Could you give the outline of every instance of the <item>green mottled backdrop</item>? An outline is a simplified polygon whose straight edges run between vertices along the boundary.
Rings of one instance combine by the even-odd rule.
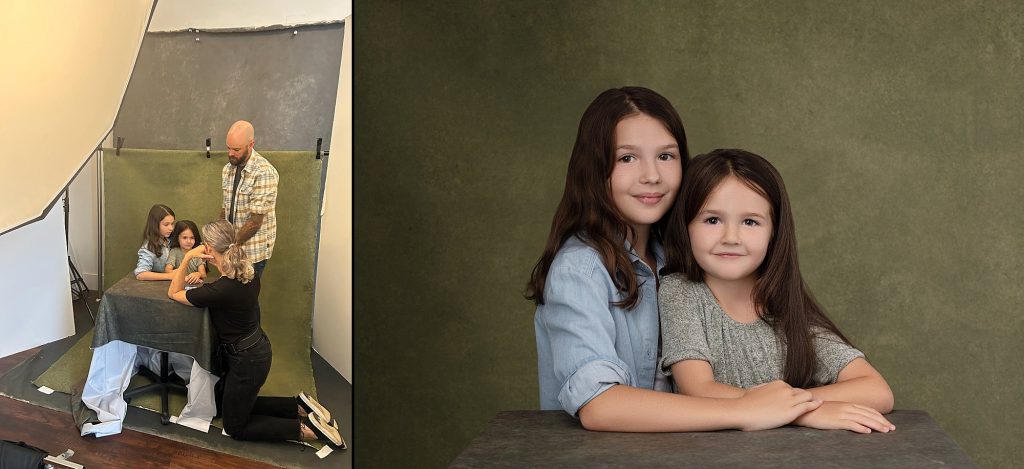
[[[282,151],[261,151],[262,155],[277,169],[279,175],[278,192],[275,209],[278,227],[274,251],[261,279],[261,323],[273,345],[275,357],[270,376],[262,391],[262,395],[296,395],[300,391],[313,389],[310,351],[315,255],[319,211],[322,163],[312,152]],[[134,270],[149,210],[155,203],[162,203],[174,209],[177,220],[190,219],[200,227],[219,216],[222,201],[221,171],[227,160],[226,151],[214,151],[208,160],[203,151],[122,149],[119,155],[108,147],[103,154],[104,199],[103,212],[103,284],[106,289]]]
[[[519,2],[493,1],[421,2],[358,1],[355,113],[356,449],[360,463],[382,468],[413,463],[440,466],[452,460],[498,410],[538,408],[532,305],[520,293],[541,250],[561,191],[578,120],[588,103],[603,89],[623,85],[646,85],[666,95],[680,109],[694,154],[720,147],[741,147],[767,156],[783,173],[795,208],[804,278],[831,315],[891,383],[898,408],[926,410],[983,467],[1010,467],[1024,460],[1024,350],[1021,287],[1024,225],[1021,154],[1024,140],[1024,5],[1012,0],[983,2],[797,1],[773,2]]]

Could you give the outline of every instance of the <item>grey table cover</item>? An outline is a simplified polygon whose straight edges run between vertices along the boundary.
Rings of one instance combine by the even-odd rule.
[[[203,369],[211,370],[212,354],[217,338],[206,308],[198,308],[178,303],[167,297],[168,281],[139,281],[129,274],[105,291],[99,307],[91,347],[96,348],[115,340],[165,351],[181,353],[193,357]]]
[[[755,432],[726,431],[674,433],[623,433],[586,431],[577,421],[561,411],[501,411],[453,462],[450,467],[730,467],[785,468],[792,467],[841,467],[972,468],[977,467],[965,452],[923,411],[898,410],[886,416],[898,429],[888,433],[857,434],[843,430],[826,431],[794,426]]]

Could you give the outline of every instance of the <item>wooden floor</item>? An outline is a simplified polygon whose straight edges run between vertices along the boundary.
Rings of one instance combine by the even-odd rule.
[[[71,414],[33,405],[4,397],[0,397],[0,439],[19,441],[48,450],[55,456],[70,448],[76,452],[69,460],[84,465],[86,469],[113,468],[196,468],[204,467],[227,468],[272,468],[276,466],[185,444],[124,428],[121,434],[100,438],[80,436]],[[36,348],[0,359],[0,375],[4,374],[16,365],[38,353],[41,348]]]

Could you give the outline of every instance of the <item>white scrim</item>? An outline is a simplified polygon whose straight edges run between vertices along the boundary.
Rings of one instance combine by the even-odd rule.
[[[4,200],[4,209],[0,211],[0,234],[39,218],[83,165],[112,128],[140,48],[153,7],[153,0],[123,0],[115,2],[86,2],[75,0],[11,0],[0,2],[0,57],[4,57],[4,67],[0,77],[0,200]]]

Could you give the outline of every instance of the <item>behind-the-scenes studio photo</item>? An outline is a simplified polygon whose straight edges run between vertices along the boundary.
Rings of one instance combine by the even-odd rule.
[[[0,54],[7,64],[0,80],[0,142],[0,195],[7,201],[0,215],[0,415],[0,467],[35,467],[41,462],[56,467],[352,467],[351,236],[351,2],[305,1],[218,2],[137,0],[112,3],[60,1],[43,4],[18,0],[0,5]]]

